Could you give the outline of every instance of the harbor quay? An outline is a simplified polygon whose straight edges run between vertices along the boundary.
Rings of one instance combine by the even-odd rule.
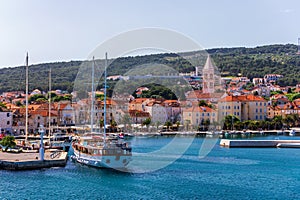
[[[220,146],[227,147],[242,147],[249,148],[266,147],[264,148],[273,147],[278,147],[295,148],[299,148],[300,146],[300,140],[245,140],[247,139],[241,140],[221,139],[220,142]]]
[[[9,170],[29,170],[45,168],[56,167],[64,167],[66,164],[68,159],[67,152],[59,151],[55,150],[57,151],[46,151],[44,155],[44,160],[40,159],[40,154],[38,153],[14,153],[0,152],[0,169]]]

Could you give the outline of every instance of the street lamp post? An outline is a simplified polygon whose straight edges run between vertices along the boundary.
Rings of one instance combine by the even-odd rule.
[[[39,131],[41,139],[40,140],[40,149],[39,150],[40,160],[44,161],[44,147],[43,143],[44,129],[43,125],[40,125]]]

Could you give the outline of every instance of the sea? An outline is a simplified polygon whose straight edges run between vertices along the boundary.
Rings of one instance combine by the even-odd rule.
[[[133,155],[132,171],[127,172],[89,167],[69,160],[65,168],[52,168],[39,170],[17,171],[0,170],[0,199],[207,199],[300,199],[300,149],[278,148],[227,148],[219,146],[219,140],[202,137],[178,137],[155,136],[151,137],[135,137],[129,140],[133,148],[133,154],[142,155],[148,158],[138,162]],[[300,137],[276,136],[264,136],[256,139],[300,139]],[[204,147],[210,149],[205,153],[201,152]],[[211,148],[203,145],[210,141]],[[72,155],[72,149],[68,154]],[[181,147],[180,143],[185,144]]]

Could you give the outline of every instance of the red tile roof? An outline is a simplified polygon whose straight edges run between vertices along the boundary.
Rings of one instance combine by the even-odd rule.
[[[251,94],[247,95],[235,96],[227,96],[219,101],[222,102],[232,102],[239,101],[243,102],[254,101],[266,102],[266,100],[259,96],[255,96]]]

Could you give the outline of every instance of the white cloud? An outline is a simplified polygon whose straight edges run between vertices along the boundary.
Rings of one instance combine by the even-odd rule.
[[[283,9],[285,10],[280,10],[281,13],[290,13],[295,11],[292,9]]]

